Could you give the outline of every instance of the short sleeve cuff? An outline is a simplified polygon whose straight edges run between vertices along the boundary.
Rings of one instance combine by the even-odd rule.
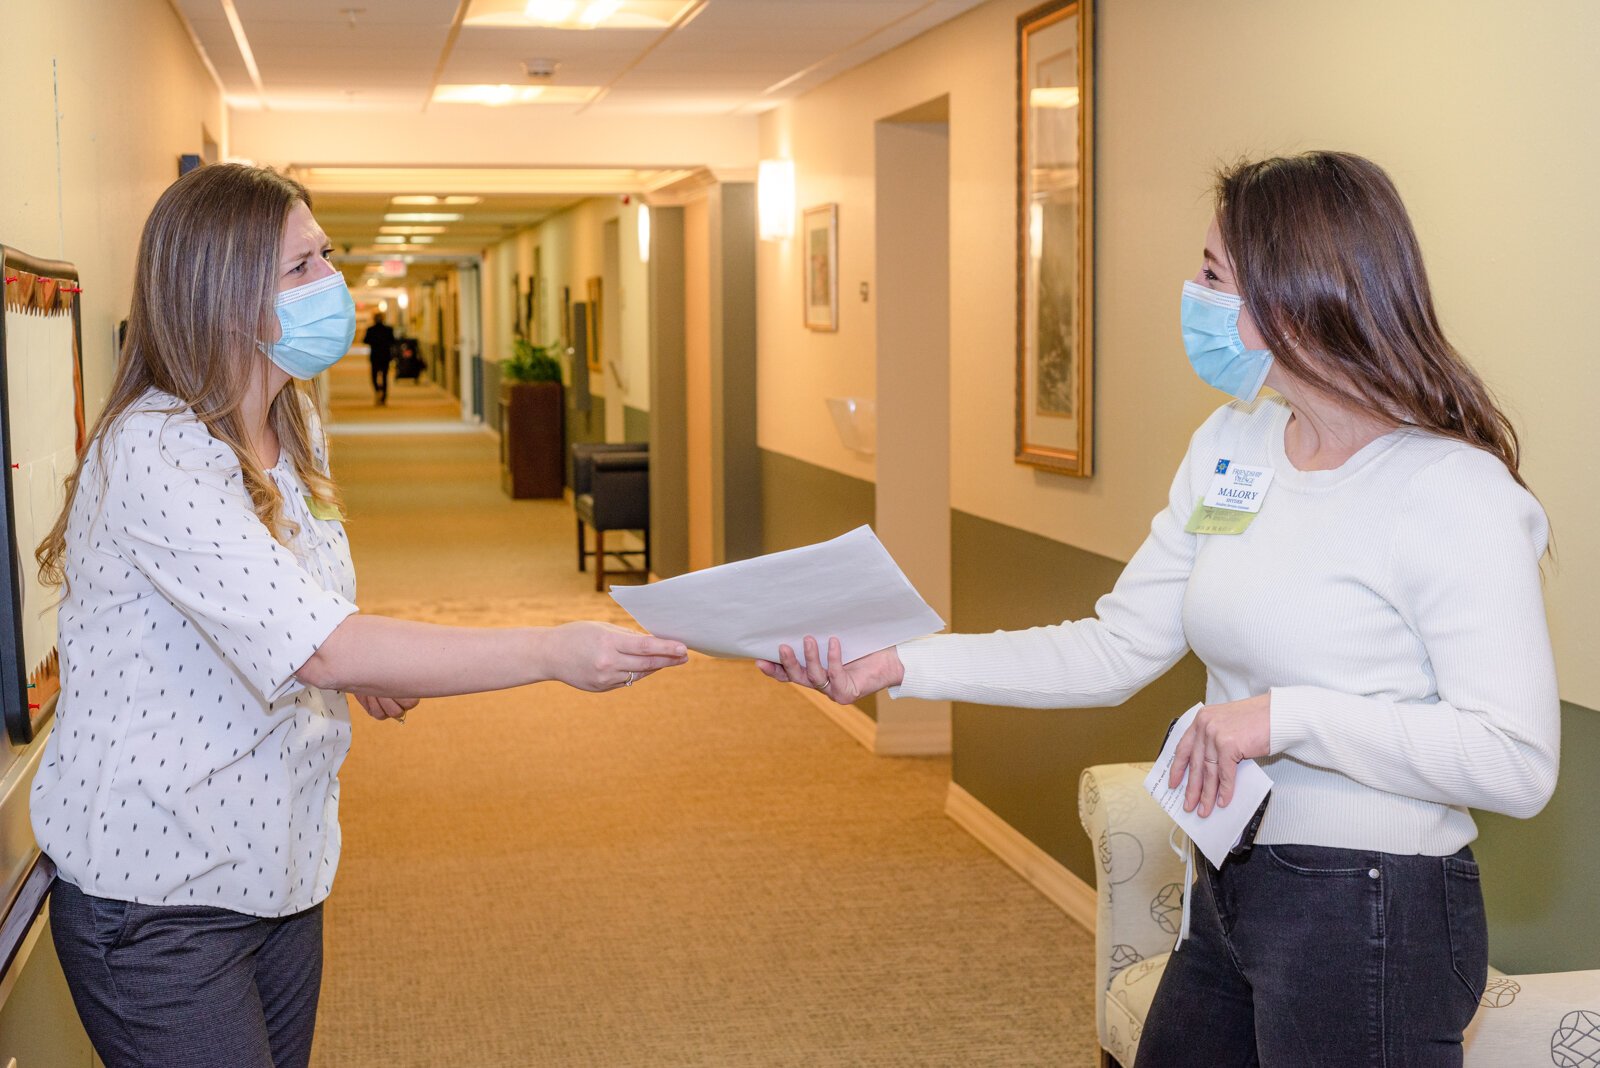
[[[275,649],[268,653],[271,662],[260,665],[265,672],[258,680],[269,705],[306,686],[296,678],[296,674],[343,621],[359,611],[358,606],[339,594],[331,591],[321,591],[315,598],[308,598],[302,611],[282,628]]]

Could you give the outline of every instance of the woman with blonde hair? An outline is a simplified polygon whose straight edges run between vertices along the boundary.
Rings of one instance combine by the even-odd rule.
[[[106,1068],[288,1068],[309,1062],[321,969],[322,902],[330,891],[340,852],[337,773],[351,741],[346,692],[376,719],[403,718],[419,699],[555,681],[589,691],[613,690],[687,659],[683,645],[597,623],[514,629],[453,628],[359,614],[349,549],[315,411],[292,381],[310,379],[345,355],[354,335],[354,305],[302,186],[268,168],[214,164],[183,177],[159,198],[141,237],[127,337],[111,392],[69,485],[64,511],[36,555],[45,577],[65,587],[59,614],[62,689],[57,717],[30,799],[34,834],[60,873],[50,898],[53,937],[81,1018]]]
[[[1182,286],[1181,333],[1193,370],[1234,399],[1197,430],[1148,537],[1091,618],[1019,632],[933,636],[842,665],[834,642],[825,656],[812,639],[761,668],[771,677],[821,688],[842,703],[869,692],[1031,707],[1087,707],[1120,703],[1193,650],[1207,667],[1206,703],[1178,744],[1171,786],[1188,777],[1186,806],[1204,816],[1231,801],[1237,763],[1255,758],[1275,782],[1255,835],[1216,867],[1203,859],[1186,896],[1193,929],[1169,960],[1138,1044],[1138,1067],[1245,1065],[1344,1068],[1360,1065],[1461,1065],[1463,1034],[1486,982],[1487,938],[1471,807],[1529,818],[1549,800],[1558,775],[1559,705],[1539,570],[1549,536],[1544,512],[1522,481],[1516,433],[1479,378],[1441,333],[1412,224],[1389,177],[1371,161],[1337,151],[1237,164],[1218,176],[1215,214],[1196,275]]]

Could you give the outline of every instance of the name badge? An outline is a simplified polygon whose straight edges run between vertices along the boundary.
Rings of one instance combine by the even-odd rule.
[[[309,494],[304,494],[304,499],[313,518],[324,521],[343,521],[344,517],[338,507],[330,503],[325,503],[317,500]]]
[[[1241,534],[1249,527],[1260,510],[1274,474],[1272,468],[1237,464],[1227,459],[1218,459],[1210,487],[1199,501],[1184,528],[1187,533],[1220,535]]]

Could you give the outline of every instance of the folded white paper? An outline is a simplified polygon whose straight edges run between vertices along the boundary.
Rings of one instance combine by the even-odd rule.
[[[1272,781],[1254,760],[1246,759],[1238,762],[1233,796],[1226,807],[1214,807],[1208,817],[1200,817],[1198,810],[1184,812],[1188,771],[1176,788],[1168,788],[1169,777],[1178,744],[1203,705],[1197,703],[1173,725],[1155,765],[1145,779],[1145,788],[1214,866],[1220,867],[1228,853],[1239,841],[1246,826],[1272,787]]]
[[[867,525],[830,541],[719,566],[643,586],[613,586],[611,596],[649,633],[681,641],[692,649],[715,656],[777,660],[779,644],[789,644],[803,662],[803,637],[817,637],[825,660],[827,638],[840,638],[844,662],[943,629],[944,621],[926,604]]]

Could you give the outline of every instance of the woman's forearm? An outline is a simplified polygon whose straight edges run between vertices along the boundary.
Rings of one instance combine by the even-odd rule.
[[[322,688],[387,697],[436,697],[502,689],[551,679],[548,655],[550,628],[472,628],[445,626],[357,613],[346,618],[295,675],[301,682]]]

